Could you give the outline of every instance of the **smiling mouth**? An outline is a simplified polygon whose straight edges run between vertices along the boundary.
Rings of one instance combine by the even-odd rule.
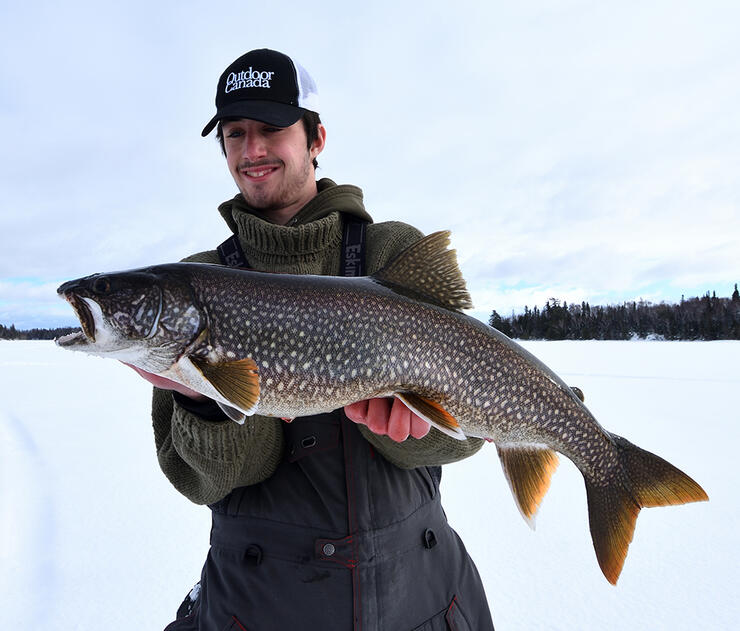
[[[264,166],[246,168],[241,170],[242,174],[249,179],[259,179],[268,175],[278,170],[279,167],[276,165],[262,165]]]

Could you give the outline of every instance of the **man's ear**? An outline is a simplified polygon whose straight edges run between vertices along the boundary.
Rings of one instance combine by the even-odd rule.
[[[323,124],[318,124],[317,131],[317,137],[312,144],[310,150],[310,155],[311,159],[316,158],[323,150],[325,146],[326,138],[326,130]]]

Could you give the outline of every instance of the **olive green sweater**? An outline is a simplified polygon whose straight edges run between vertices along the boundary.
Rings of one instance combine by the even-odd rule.
[[[161,468],[176,489],[195,503],[206,504],[219,500],[236,487],[259,483],[272,475],[283,456],[283,420],[255,415],[239,425],[230,420],[207,420],[187,410],[175,401],[171,392],[154,388],[152,413],[156,449]],[[241,195],[221,205],[219,210],[232,231],[236,234],[251,266],[254,270],[306,274],[339,275],[342,234],[342,212],[372,222],[364,208],[361,189],[353,186],[335,184],[331,180],[323,179],[318,182],[319,193],[285,226],[273,224],[260,217],[259,212],[249,208]],[[479,439],[456,441],[433,428],[426,437],[397,443],[385,436],[377,435],[360,424],[362,435],[389,461],[402,468],[449,463],[467,457],[478,451],[484,442]],[[368,273],[373,273],[422,236],[415,228],[400,222],[368,224],[366,235],[366,261]],[[185,260],[208,263],[219,263],[218,253],[214,250],[190,256]]]

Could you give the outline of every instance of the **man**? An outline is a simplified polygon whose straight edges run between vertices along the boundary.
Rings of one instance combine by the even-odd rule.
[[[198,583],[167,630],[298,629],[493,629],[481,581],[459,538],[447,524],[439,498],[440,465],[472,455],[483,445],[479,439],[459,441],[446,437],[396,401],[381,399],[360,402],[330,413],[291,420],[252,416],[241,426],[228,419],[213,401],[170,381],[138,371],[155,385],[152,416],[159,464],[173,485],[193,502],[210,505],[213,516],[210,551]],[[373,273],[422,236],[416,229],[398,222],[374,224],[364,208],[360,188],[315,179],[316,158],[324,148],[327,134],[319,119],[316,86],[305,70],[285,54],[265,49],[251,51],[233,62],[219,78],[216,100],[217,112],[201,135],[216,131],[239,194],[218,208],[235,236],[219,250],[197,254],[186,260],[211,263],[235,263],[261,271],[351,275],[345,256],[352,227],[360,237],[353,250],[363,252],[366,273]]]

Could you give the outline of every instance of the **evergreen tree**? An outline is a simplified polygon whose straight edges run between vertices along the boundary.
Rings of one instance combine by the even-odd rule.
[[[696,297],[687,299],[682,295],[680,304],[663,303],[655,305],[643,300],[624,303],[620,305],[592,306],[584,300],[581,305],[562,303],[556,298],[550,298],[541,310],[536,306],[531,309],[526,305],[522,314],[501,318],[495,310],[491,316],[490,324],[512,337],[522,339],[603,339],[623,340],[635,335],[642,338],[653,335],[666,339],[708,340],[723,339],[740,339],[740,294],[736,283],[731,298],[719,298],[715,291],[707,292],[700,298]]]
[[[510,337],[512,336],[512,327],[511,323],[507,319],[502,318],[494,309],[489,319],[489,325],[494,328],[495,328],[504,334]]]
[[[10,326],[0,325],[0,339],[9,340],[52,340],[59,337],[81,329],[74,327],[65,327],[49,329],[43,329],[35,328],[28,330],[20,330],[16,329],[15,325],[11,324]]]

